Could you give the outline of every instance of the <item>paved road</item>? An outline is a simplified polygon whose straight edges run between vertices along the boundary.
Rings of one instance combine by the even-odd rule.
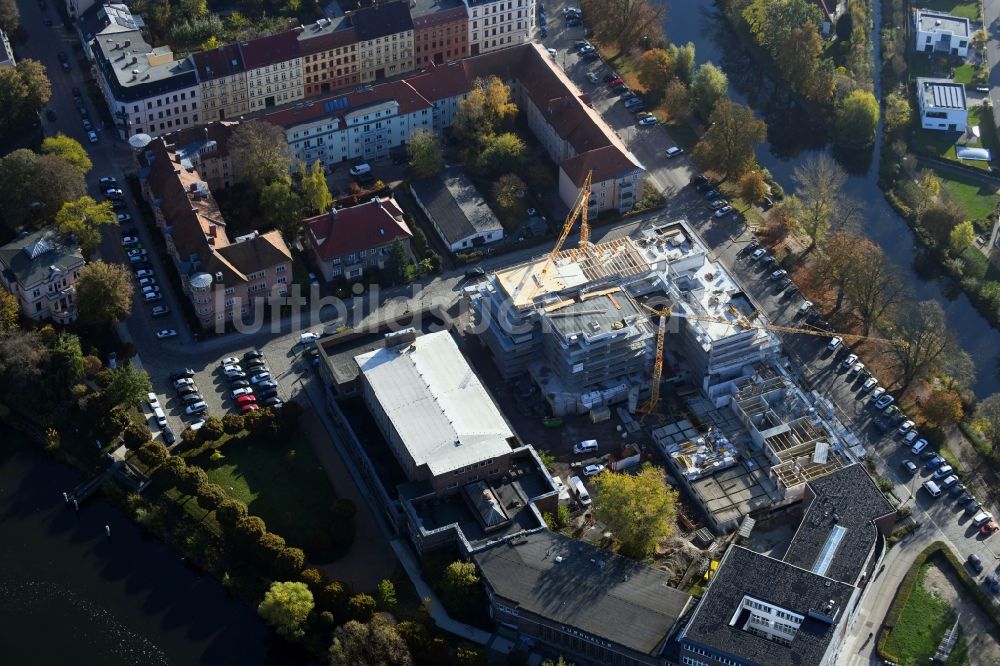
[[[986,44],[986,58],[989,68],[988,82],[990,89],[989,98],[994,109],[1000,109],[1000,57],[1000,0],[982,0],[983,16],[983,26],[989,37]],[[994,119],[1000,134],[1000,113],[994,113]]]

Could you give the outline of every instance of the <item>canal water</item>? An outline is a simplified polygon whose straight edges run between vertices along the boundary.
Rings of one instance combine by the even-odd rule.
[[[730,80],[730,94],[737,101],[751,106],[769,125],[768,141],[757,150],[758,161],[769,170],[787,191],[793,191],[792,172],[812,151],[831,150],[826,132],[804,111],[791,109],[783,90],[765,77],[749,56],[738,48],[738,42],[713,0],[659,0],[667,5],[666,34],[671,41],[681,44],[689,41],[695,44],[697,63],[711,61],[725,70]],[[896,264],[917,300],[936,300],[940,303],[963,348],[970,354],[977,368],[977,380],[972,388],[979,399],[1000,390],[1000,333],[981,316],[955,283],[926,257],[908,224],[888,205],[878,184],[878,149],[876,145],[873,158],[863,163],[843,164],[850,174],[845,187],[846,194],[864,203],[862,226],[863,233],[881,246],[886,255]],[[876,0],[872,40],[876,46],[874,71],[878,73],[881,64],[877,48],[881,8]]]
[[[302,664],[251,609],[228,597],[219,583],[186,565],[172,549],[154,539],[147,539],[127,517],[98,498],[87,503],[78,514],[65,506],[61,494],[79,482],[75,472],[27,446],[20,437],[0,425],[0,663],[21,666],[99,665],[103,666],[286,665]],[[111,526],[112,539],[105,536],[105,525]]]

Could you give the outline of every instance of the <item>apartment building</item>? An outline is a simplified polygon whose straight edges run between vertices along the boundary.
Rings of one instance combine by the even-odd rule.
[[[89,43],[95,66],[99,74],[97,78],[119,135],[124,139],[143,132],[153,137],[202,123],[200,104],[200,89],[194,64],[190,59],[175,60],[172,51],[166,46],[154,48],[147,44],[139,30],[124,30],[117,32],[102,32]]]
[[[275,106],[287,104],[302,99],[304,95],[304,86],[302,60],[299,37],[302,27],[247,42],[241,42],[239,46],[247,76],[249,111],[254,112]]]
[[[358,42],[360,82],[366,83],[411,72],[414,68],[414,27],[408,3],[401,1],[396,1],[361,8],[349,14],[349,19],[355,30]]]
[[[303,221],[307,244],[327,281],[339,278],[354,279],[362,276],[366,268],[383,268],[395,242],[400,240],[409,256],[410,251],[409,244],[413,234],[404,220],[403,211],[392,197],[376,197],[368,202],[347,208],[335,209]]]
[[[79,247],[50,227],[29,234],[24,232],[16,239],[0,248],[0,282],[6,290],[16,297],[22,313],[27,317],[36,321],[50,320],[59,324],[69,324],[77,318],[74,285],[85,262]]]
[[[299,34],[300,48],[303,63],[304,93],[307,98],[326,94],[338,89],[357,86],[360,81],[360,75],[358,57],[359,51],[356,31],[346,20],[322,19],[308,26]]]
[[[432,129],[432,105],[404,81],[395,81],[375,86],[371,86],[333,97],[298,104],[293,107],[265,115],[262,119],[283,128],[291,150],[296,158],[310,164],[317,160],[328,166],[355,159],[372,159],[387,156],[391,148],[401,145],[418,129]]]
[[[410,6],[414,29],[415,59],[415,67],[420,68],[432,64],[438,65],[469,56],[468,12],[466,6],[459,0],[412,0]]]
[[[228,154],[228,143],[233,130],[239,125],[235,122],[216,121],[201,127],[188,128],[162,136],[169,152],[175,156],[175,161],[184,168],[196,170],[212,191],[219,191],[229,187],[239,180],[239,174]]]
[[[198,78],[202,109],[201,116],[205,122],[220,121],[237,118],[247,113],[250,109],[247,77],[242,55],[238,44],[229,44],[212,50],[199,52],[189,56],[193,62]]]
[[[536,4],[534,0],[463,0],[468,12],[468,29],[470,54],[474,56],[525,43],[534,29],[536,18]]]
[[[184,292],[190,298],[201,327],[220,329],[228,322],[253,315],[263,300],[285,294],[292,277],[291,253],[280,232],[251,233],[229,239],[225,222],[208,185],[196,170],[183,165],[183,156],[161,138],[150,143],[140,157],[143,195],[151,207],[158,227],[163,235],[168,252],[180,276]]]

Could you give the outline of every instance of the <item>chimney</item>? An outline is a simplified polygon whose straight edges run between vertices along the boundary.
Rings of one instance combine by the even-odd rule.
[[[130,47],[131,43],[131,41],[132,40],[128,39],[124,41],[123,46],[125,48],[126,48]]]
[[[214,238],[217,237],[217,227],[214,223],[209,226],[209,233],[210,237]]]
[[[221,283],[223,282],[223,273],[220,271],[215,273],[215,278],[216,282]]]
[[[197,182],[193,182],[189,184],[189,191],[192,192],[197,192],[198,190],[198,184]]]

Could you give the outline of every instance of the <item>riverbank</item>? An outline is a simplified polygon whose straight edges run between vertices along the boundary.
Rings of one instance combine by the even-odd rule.
[[[907,222],[931,259],[959,285],[982,316],[996,329],[1000,329],[1000,273],[991,260],[994,219],[1000,199],[994,179],[985,173],[979,174],[956,163],[956,167],[948,168],[948,163],[919,157],[925,151],[914,144],[929,131],[919,129],[911,74],[912,58],[908,8],[890,0],[882,0],[883,24],[881,45],[884,64],[883,70],[882,103],[886,108],[905,99],[909,113],[908,121],[896,127],[887,127],[881,150],[880,185],[889,204]],[[985,108],[981,113],[971,115],[989,125],[983,132],[983,143],[996,143],[991,111]],[[974,237],[957,239],[952,230],[964,220],[972,220]],[[954,223],[943,217],[945,224],[952,224],[951,228],[937,228],[942,216],[932,214],[956,206],[962,214],[953,216]],[[927,181],[920,170],[925,168],[936,175],[939,182]],[[955,133],[942,137],[942,142]]]
[[[0,508],[0,539],[5,545],[0,551],[0,650],[6,663],[48,665],[77,663],[122,666],[171,664],[216,665],[239,663],[248,666],[304,665],[311,663],[275,637],[253,610],[231,598],[215,580],[200,573],[168,546],[146,536],[130,519],[98,496],[77,514],[63,503],[62,492],[80,481],[76,470],[51,459],[6,425],[0,425]],[[111,528],[111,539],[106,537],[105,524]]]

